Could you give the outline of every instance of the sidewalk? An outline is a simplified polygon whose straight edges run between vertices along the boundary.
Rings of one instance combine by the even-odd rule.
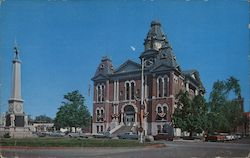
[[[189,140],[183,139],[179,138],[181,139],[175,139],[172,141],[177,142],[202,142],[204,141],[199,139]]]

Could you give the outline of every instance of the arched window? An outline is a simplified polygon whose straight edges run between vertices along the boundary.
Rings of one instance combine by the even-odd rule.
[[[97,107],[96,112],[96,118],[97,122],[100,122],[104,121],[104,111],[103,107],[99,108],[100,107]]]
[[[133,81],[126,81],[125,84],[125,100],[134,100],[135,98],[135,82]]]
[[[163,95],[163,82],[162,77],[158,77],[157,82],[158,91],[157,89],[158,94],[158,97],[162,97]]]
[[[162,97],[167,97],[169,94],[169,80],[168,76],[164,76],[164,77],[159,76],[157,79],[157,97],[161,98]]]
[[[168,108],[167,104],[163,104],[163,113],[165,113],[165,117],[164,115],[163,119],[167,120],[167,114],[168,116],[167,112],[168,114]]]
[[[101,98],[101,88],[98,84],[97,89],[97,94],[96,92],[97,96],[97,102],[100,102]]]
[[[135,83],[133,82],[131,82],[131,99],[134,100],[135,98]]]
[[[167,97],[169,93],[169,82],[168,84],[169,81],[168,77],[164,77],[164,97]]]
[[[163,108],[163,112],[166,113],[167,113],[167,107],[165,105]]]
[[[126,96],[125,94],[126,100],[129,100],[129,91],[130,87],[129,89],[129,83],[126,83],[126,87],[125,85],[126,91]]]
[[[161,106],[160,105],[157,109],[157,112],[160,113],[162,112]]]
[[[103,102],[105,99],[104,95],[105,97],[105,85],[103,84],[99,85],[101,84],[98,84],[96,90],[97,102]]]
[[[99,133],[99,126],[97,124],[96,129],[97,127],[97,133]]]
[[[105,97],[105,87],[106,86],[102,85],[102,97],[101,101],[104,101],[105,100],[104,95]]]

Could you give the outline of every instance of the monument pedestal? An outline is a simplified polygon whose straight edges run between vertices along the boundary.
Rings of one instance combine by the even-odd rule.
[[[24,127],[26,126],[25,122],[27,121],[25,121],[26,117],[25,114],[18,114],[20,115],[14,114],[7,114],[6,117],[6,122],[5,126],[8,127]]]
[[[22,138],[35,137],[35,134],[34,136],[28,127],[3,127],[2,129],[1,127],[0,133],[1,133],[0,135],[2,136],[7,133],[9,133],[10,137],[13,138]]]

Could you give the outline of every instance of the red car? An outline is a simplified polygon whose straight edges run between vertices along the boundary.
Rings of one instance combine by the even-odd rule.
[[[225,139],[226,141],[225,136],[221,135],[209,135],[205,137],[205,141],[215,141],[213,142],[220,141],[225,141]]]

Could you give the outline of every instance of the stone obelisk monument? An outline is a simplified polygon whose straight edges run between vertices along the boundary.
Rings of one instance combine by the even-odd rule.
[[[21,95],[21,62],[19,56],[20,54],[16,44],[14,50],[14,58],[12,62],[13,66],[12,75],[12,85],[11,96],[8,102],[9,104],[9,108],[7,114],[6,112],[5,125],[5,131],[8,131],[12,137],[26,137],[30,135],[30,133],[28,127],[28,119],[23,110],[23,102],[24,102]]]
[[[13,127],[24,127],[26,124],[25,118],[26,120],[25,115],[23,111],[23,100],[21,96],[21,62],[19,58],[19,51],[16,45],[14,48],[14,54],[15,52],[14,58],[12,62],[13,63],[12,80],[12,87],[11,96],[9,100],[9,109],[8,114],[6,120],[6,126]]]

